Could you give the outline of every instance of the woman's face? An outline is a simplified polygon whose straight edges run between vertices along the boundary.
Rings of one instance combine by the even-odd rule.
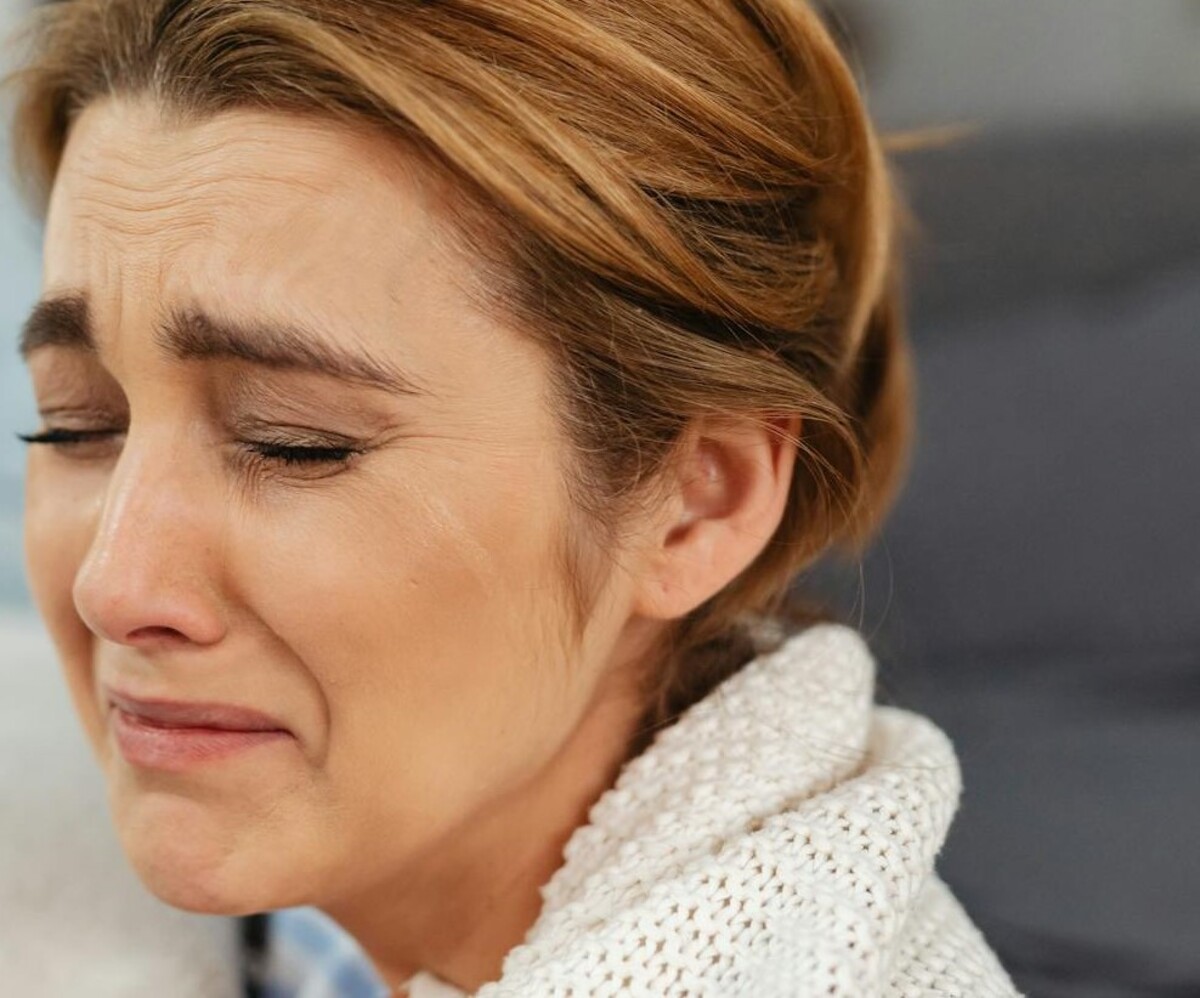
[[[287,116],[236,111],[188,126],[167,126],[151,104],[116,100],[91,106],[76,124],[55,187],[45,234],[45,306],[26,328],[25,343],[42,422],[28,465],[27,552],[34,594],[62,657],[73,699],[107,778],[115,823],[131,861],[154,892],[182,908],[233,913],[323,900],[394,876],[543,768],[580,722],[618,661],[631,603],[619,580],[607,588],[580,646],[572,644],[563,544],[571,525],[563,479],[565,448],[547,403],[547,360],[533,343],[472,308],[464,291],[471,267],[447,248],[434,210],[395,149],[382,140]],[[227,704],[265,713],[285,734],[241,736],[237,752],[201,757],[222,742],[148,731],[109,706],[113,691],[149,701]]]

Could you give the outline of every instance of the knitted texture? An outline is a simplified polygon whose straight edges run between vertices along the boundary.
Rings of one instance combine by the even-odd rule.
[[[862,637],[848,626],[825,623],[807,629],[753,660],[689,710],[625,767],[565,846],[564,863],[543,888],[544,908],[523,943],[508,953],[500,979],[477,991],[478,998],[593,998],[630,995],[731,998],[1010,996],[1018,993],[978,931],[933,870],[960,798],[960,769],[947,736],[923,716],[873,703],[875,663]],[[422,985],[414,981],[413,998],[422,998]]]

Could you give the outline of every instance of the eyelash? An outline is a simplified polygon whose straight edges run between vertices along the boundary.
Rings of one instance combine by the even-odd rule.
[[[343,465],[363,451],[349,446],[317,446],[309,444],[297,444],[280,441],[239,441],[240,446],[247,450],[247,457],[256,460],[265,460],[285,466]],[[18,438],[28,445],[47,446],[66,449],[83,444],[105,440],[120,435],[120,431],[110,430],[94,430],[84,431],[52,429],[31,435],[18,434]]]

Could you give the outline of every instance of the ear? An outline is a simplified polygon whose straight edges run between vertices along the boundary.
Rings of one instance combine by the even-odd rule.
[[[747,419],[717,423],[704,420],[694,425],[685,438],[677,464],[646,542],[634,612],[660,621],[681,617],[721,590],[754,561],[771,539],[785,511],[794,469],[801,418],[795,416],[762,421]]]

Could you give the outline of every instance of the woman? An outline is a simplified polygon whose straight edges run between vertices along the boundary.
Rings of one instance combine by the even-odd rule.
[[[122,848],[151,893],[186,911],[241,916],[266,949],[248,974],[270,993],[352,993],[521,995],[1013,995],[1004,971],[931,868],[958,799],[958,767],[945,737],[920,716],[872,705],[873,659],[855,631],[784,601],[792,577],[833,544],[859,548],[878,525],[902,477],[911,422],[908,362],[897,303],[893,197],[879,147],[845,64],[813,11],[785,0],[591,3],[559,0],[69,0],[46,11],[21,86],[14,131],[25,177],[46,216],[44,294],[21,336],[43,424],[29,435],[27,550],[31,584],[104,775]]]

